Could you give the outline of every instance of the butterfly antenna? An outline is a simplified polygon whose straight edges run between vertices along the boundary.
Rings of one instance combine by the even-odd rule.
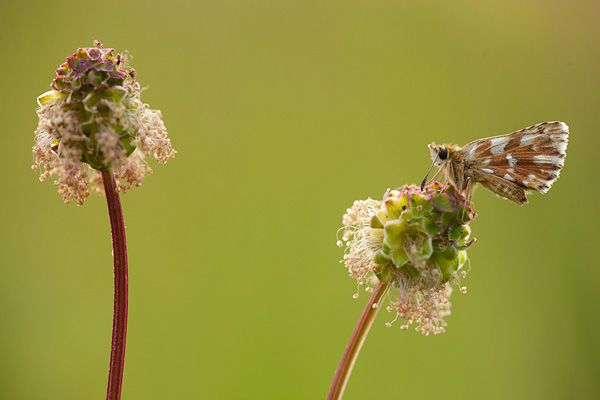
[[[422,182],[420,188],[422,192],[427,181],[428,176],[436,162],[438,157],[438,155],[437,154],[433,162],[424,179]]]

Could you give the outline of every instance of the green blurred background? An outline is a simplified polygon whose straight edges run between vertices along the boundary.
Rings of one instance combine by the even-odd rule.
[[[478,240],[469,253],[471,261],[467,296],[455,291],[446,334],[432,338],[383,326],[393,316],[380,313],[356,365],[344,398],[551,399],[598,398],[600,367],[598,261],[592,250],[599,244],[596,177],[600,144],[600,3],[592,1],[210,1],[64,2],[3,2],[0,17],[2,156],[0,174],[5,187],[1,202],[0,263],[0,399],[102,399],[105,395],[111,336],[113,283],[110,232],[105,200],[92,195],[82,207],[64,206],[51,181],[40,183],[31,168],[36,96],[48,90],[56,68],[79,47],[89,47],[96,38],[119,52],[129,50],[139,83],[149,87],[141,99],[162,112],[178,156],[146,179],[144,186],[123,196],[130,262],[130,311],[123,399],[324,399],[340,358],[368,295],[351,298],[357,287],[342,267],[335,237],[343,214],[355,199],[380,198],[387,187],[420,182],[430,165],[428,142],[465,143],[482,137],[507,133],[547,120],[564,120],[572,130],[562,177],[547,195],[534,194],[523,208],[479,188],[474,197],[478,217],[472,226]]]

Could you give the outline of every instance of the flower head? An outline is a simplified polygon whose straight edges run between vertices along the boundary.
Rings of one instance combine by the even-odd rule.
[[[473,243],[469,222],[476,216],[463,197],[457,194],[451,185],[443,186],[437,181],[426,186],[423,192],[417,186],[406,186],[400,190],[387,190],[382,201],[368,200],[355,202],[343,217],[344,230],[343,239],[339,244],[347,243],[344,263],[351,277],[355,278],[359,285],[368,285],[372,279],[388,284],[397,289],[397,298],[391,301],[388,311],[396,310],[396,316],[405,322],[400,328],[407,329],[410,324],[416,323],[417,329],[424,334],[444,332],[445,322],[443,317],[450,314],[449,298],[452,291],[451,285],[467,275],[463,268],[467,259],[466,249]]]
[[[56,184],[66,204],[73,198],[80,206],[89,195],[91,190],[102,194],[101,171],[112,170],[116,177],[118,189],[124,192],[135,186],[140,186],[146,174],[153,172],[144,160],[147,155],[152,154],[157,162],[164,164],[175,155],[159,110],[151,110],[140,99],[141,89],[135,78],[135,70],[126,68],[126,56],[113,56],[114,49],[102,49],[101,43],[97,42],[93,48],[81,48],[56,70],[56,77],[51,85],[52,90],[38,97],[38,111],[39,121],[33,150],[35,157],[34,171],[43,166],[40,177],[42,181],[50,176],[57,175]]]

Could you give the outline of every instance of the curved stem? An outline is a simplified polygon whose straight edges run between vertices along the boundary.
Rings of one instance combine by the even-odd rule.
[[[119,196],[116,189],[116,184],[113,172],[109,170],[102,173],[108,208],[111,227],[114,263],[114,307],[110,365],[107,393],[107,400],[120,400],[121,392],[125,352],[128,302],[128,278],[125,228]]]
[[[328,395],[327,400],[338,400],[342,398],[346,386],[356,360],[368,333],[381,306],[382,301],[389,288],[389,284],[380,282],[370,297],[352,334],[341,360],[337,370]]]

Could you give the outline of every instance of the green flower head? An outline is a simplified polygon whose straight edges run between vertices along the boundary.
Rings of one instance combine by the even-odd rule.
[[[426,334],[443,332],[446,324],[442,317],[449,314],[451,286],[467,275],[464,267],[467,260],[467,249],[474,241],[469,224],[475,215],[471,208],[451,185],[443,186],[437,181],[426,186],[423,192],[417,186],[406,186],[400,190],[387,190],[382,201],[368,200],[355,202],[344,217],[344,241],[347,247],[344,262],[351,276],[362,286],[373,280],[385,283],[397,289],[398,298],[392,301],[388,310],[396,310],[397,318],[404,320],[403,329],[407,329],[410,324],[417,323],[417,329]]]
[[[42,165],[40,180],[44,180],[50,176],[58,175],[56,183],[66,204],[74,198],[80,206],[90,194],[89,186],[98,193],[103,192],[100,175],[101,171],[112,170],[117,180],[118,189],[125,192],[135,186],[140,186],[146,174],[153,172],[143,159],[151,153],[157,162],[165,163],[175,155],[165,128],[160,111],[150,110],[140,99],[141,88],[136,79],[135,70],[126,68],[127,58],[120,55],[113,55],[114,49],[102,49],[101,43],[97,42],[93,48],[80,48],[56,70],[56,77],[51,85],[52,90],[38,97],[38,108],[39,124],[36,132],[36,142],[33,149],[35,156],[35,171]]]

